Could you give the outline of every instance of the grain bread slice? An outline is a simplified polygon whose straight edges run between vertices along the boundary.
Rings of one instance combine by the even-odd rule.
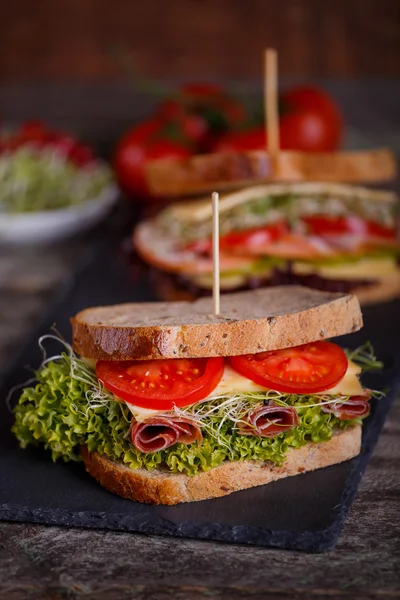
[[[316,291],[300,286],[279,286],[269,288],[223,295],[221,299],[221,315],[213,315],[211,298],[202,298],[193,302],[135,303],[85,309],[71,319],[74,350],[86,358],[101,360],[191,358],[198,357],[231,356],[289,347],[346,334],[361,329],[362,317],[358,300],[355,296]]]
[[[161,159],[149,162],[146,166],[146,179],[152,194],[156,196],[177,197],[212,192],[216,187],[220,191],[232,190],[248,185],[278,181],[296,181],[378,182],[392,180],[396,175],[396,157],[387,147],[375,150],[358,152],[310,153],[281,151],[273,161],[265,151],[215,153],[195,156],[189,158]]]
[[[330,441],[318,443],[310,442],[301,448],[289,450],[282,466],[276,466],[269,461],[264,462],[260,461],[225,462],[213,469],[194,476],[171,473],[161,469],[150,471],[142,468],[138,469],[129,468],[121,463],[115,462],[96,452],[90,453],[86,447],[82,447],[81,454],[87,471],[106,489],[125,498],[145,503],[172,505],[183,502],[191,502],[224,496],[233,492],[269,483],[278,479],[296,475],[349,460],[359,454],[361,446],[361,426],[357,425],[351,428],[335,433]]]

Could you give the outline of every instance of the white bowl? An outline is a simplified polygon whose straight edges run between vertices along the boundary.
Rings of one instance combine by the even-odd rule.
[[[0,242],[24,244],[46,244],[66,239],[91,227],[100,222],[109,211],[116,201],[119,192],[115,186],[110,185],[106,188],[95,198],[86,201],[79,205],[66,208],[36,212],[10,214],[0,212]]]

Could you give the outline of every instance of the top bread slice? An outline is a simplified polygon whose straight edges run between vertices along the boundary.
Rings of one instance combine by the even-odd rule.
[[[71,319],[74,350],[84,357],[97,360],[159,359],[231,356],[289,347],[342,335],[359,330],[362,326],[362,319],[359,303],[355,296],[317,291],[300,286],[280,286],[266,289],[222,295],[221,300],[221,315],[213,315],[211,298],[202,298],[193,302],[134,303],[92,308],[81,311]]]
[[[377,150],[354,152],[310,153],[281,151],[273,161],[266,151],[212,153],[185,158],[161,159],[149,162],[146,166],[146,177],[149,188],[154,196],[175,197],[200,194],[213,191],[216,187],[220,192],[260,183],[282,181],[323,181],[355,183],[360,182],[375,182],[393,180],[396,175],[396,158],[389,149],[382,148]]]

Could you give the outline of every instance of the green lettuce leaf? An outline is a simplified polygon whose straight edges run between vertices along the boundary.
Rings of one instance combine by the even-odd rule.
[[[191,475],[214,468],[225,460],[269,460],[278,465],[282,463],[289,448],[298,448],[311,441],[316,442],[329,441],[335,428],[344,428],[360,421],[341,421],[333,415],[322,412],[320,406],[314,406],[320,399],[314,396],[279,395],[276,401],[298,407],[300,426],[272,438],[264,438],[239,435],[234,422],[227,417],[223,409],[218,410],[218,406],[228,398],[222,397],[201,403],[202,413],[206,415],[202,420],[203,441],[201,445],[194,443],[190,445],[179,444],[169,449],[151,454],[144,454],[135,449],[130,440],[129,432],[132,415],[125,404],[114,401],[112,396],[100,386],[93,371],[72,353],[44,365],[36,374],[37,385],[24,389],[15,408],[15,421],[12,429],[22,447],[43,444],[51,453],[53,459],[80,460],[79,447],[85,444],[90,451],[96,451],[132,468],[142,467],[151,470],[162,464],[172,471]],[[266,394],[244,394],[241,400],[245,407],[261,401]]]

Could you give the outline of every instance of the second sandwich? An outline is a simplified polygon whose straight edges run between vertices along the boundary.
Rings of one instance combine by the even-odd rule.
[[[222,197],[220,203],[221,290],[232,291],[284,284],[298,284],[322,290],[356,294],[362,303],[378,302],[400,296],[400,245],[398,223],[398,199],[394,193],[347,185],[318,183],[296,183],[267,185],[245,189]],[[165,299],[189,298],[210,294],[212,286],[211,227],[211,203],[208,199],[174,204],[164,210],[155,218],[139,225],[134,235],[136,249],[145,262],[151,265],[158,295]]]

